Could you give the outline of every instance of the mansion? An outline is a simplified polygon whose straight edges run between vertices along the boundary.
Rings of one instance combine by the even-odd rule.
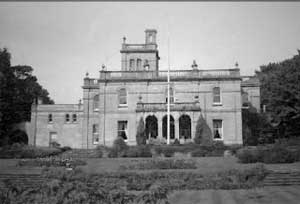
[[[73,148],[94,148],[98,145],[112,145],[114,140],[119,136],[123,137],[129,145],[135,145],[137,128],[141,119],[143,119],[147,138],[164,140],[167,136],[167,122],[168,86],[167,81],[168,71],[159,70],[159,54],[157,42],[157,31],[153,29],[146,29],[145,34],[145,44],[128,44],[124,37],[121,49],[121,71],[109,71],[103,66],[98,78],[90,78],[88,74],[83,80],[83,100],[76,104],[60,104],[48,105],[37,103],[32,106],[31,122],[27,125],[27,133],[29,137],[29,143],[38,146],[49,146],[52,142],[56,142],[63,146],[69,146]],[[210,128],[214,140],[220,140],[227,144],[242,144],[242,110],[244,102],[250,102],[259,112],[260,108],[260,91],[258,79],[251,77],[244,77],[240,75],[240,70],[237,64],[231,69],[199,69],[195,61],[190,68],[182,70],[170,70],[170,138],[172,143],[176,138],[182,143],[191,142],[195,136],[197,120],[202,117]]]

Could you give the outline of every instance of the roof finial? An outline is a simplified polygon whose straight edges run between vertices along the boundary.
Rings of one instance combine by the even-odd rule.
[[[193,59],[193,64],[191,66],[193,70],[197,70],[198,66],[195,59],[194,61]]]
[[[123,44],[127,43],[126,42],[126,37],[124,35],[123,40]]]
[[[90,77],[89,76],[89,72],[87,71],[85,75],[86,75],[86,78]]]
[[[102,71],[105,71],[106,67],[103,63],[102,66]]]
[[[235,64],[236,69],[237,68],[239,68],[239,65],[237,61]]]

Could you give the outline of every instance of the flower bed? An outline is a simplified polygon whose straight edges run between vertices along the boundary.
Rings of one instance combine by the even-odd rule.
[[[97,174],[87,174],[77,169],[71,172],[67,172],[62,169],[49,168],[44,170],[42,175],[48,179],[57,179],[67,181],[72,181],[79,180],[88,183],[96,183],[108,185],[116,185],[122,188],[122,189],[138,191],[146,191],[157,185],[161,186],[169,190],[192,190],[215,189],[230,189],[251,188],[259,186],[267,174],[269,172],[262,166],[260,165],[253,168],[245,170],[240,170],[234,169],[216,173],[201,174],[196,171],[189,172],[181,171],[155,171],[139,173],[130,171],[108,172]]]
[[[28,159],[23,159],[18,162],[18,165],[21,166],[42,166],[51,167],[49,166],[57,167],[61,166],[68,167],[74,167],[82,165],[86,165],[86,162],[82,160],[78,159],[67,158],[55,157],[50,157],[46,158]]]
[[[197,169],[195,161],[191,160],[181,159],[167,159],[162,160],[160,159],[156,159],[154,160],[149,160],[139,163],[132,165],[125,166],[121,166],[120,168],[126,170],[132,170],[136,169],[140,170],[159,169]]]

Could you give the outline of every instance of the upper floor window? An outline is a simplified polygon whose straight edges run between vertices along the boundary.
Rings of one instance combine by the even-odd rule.
[[[223,139],[223,127],[222,120],[213,120],[213,131],[214,139],[219,140]]]
[[[130,59],[129,64],[129,70],[132,71],[134,70],[134,66],[135,60],[134,59]]]
[[[94,144],[98,144],[99,142],[99,124],[93,124],[92,129],[93,143]]]
[[[153,37],[154,36],[150,34],[149,37],[149,42],[152,43],[154,39]]]
[[[147,58],[144,62],[144,66],[143,64],[145,70],[148,71],[150,70],[150,66],[148,61]]]
[[[170,90],[170,103],[174,103],[174,90],[171,86],[169,90]],[[168,89],[166,89],[166,103],[168,103]]]
[[[49,114],[48,117],[48,123],[52,123],[53,122],[53,118],[52,114]]]
[[[221,100],[220,87],[214,87],[213,90],[213,103],[216,104],[221,104]]]
[[[66,123],[70,122],[70,116],[71,115],[67,114],[65,116],[65,122],[68,122]]]
[[[72,122],[77,122],[77,116],[78,115],[74,114],[72,116]]]
[[[137,59],[137,70],[141,70],[142,64],[142,60],[141,59]]]
[[[97,96],[94,96],[93,101],[93,110],[95,111],[99,110],[99,95],[95,95]]]
[[[121,88],[119,91],[118,95],[119,99],[119,105],[124,106],[128,105],[127,104],[127,92],[125,88]]]

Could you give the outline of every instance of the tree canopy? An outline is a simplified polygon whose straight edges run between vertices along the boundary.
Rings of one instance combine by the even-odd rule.
[[[300,134],[300,50],[298,50],[298,54],[292,58],[276,63],[270,63],[266,65],[260,67],[260,71],[257,71],[256,73],[260,80],[261,84],[261,100],[262,104],[266,106],[266,111],[271,119],[272,124],[278,128],[282,137],[286,137],[299,136]]]
[[[7,144],[10,136],[15,124],[21,122],[26,121],[30,121],[31,107],[32,104],[36,98],[40,98],[45,104],[54,104],[53,100],[50,99],[48,91],[41,86],[37,81],[37,79],[33,74],[32,76],[33,68],[26,65],[11,66],[10,60],[11,56],[7,49],[3,48],[5,49],[0,49],[0,145]]]

